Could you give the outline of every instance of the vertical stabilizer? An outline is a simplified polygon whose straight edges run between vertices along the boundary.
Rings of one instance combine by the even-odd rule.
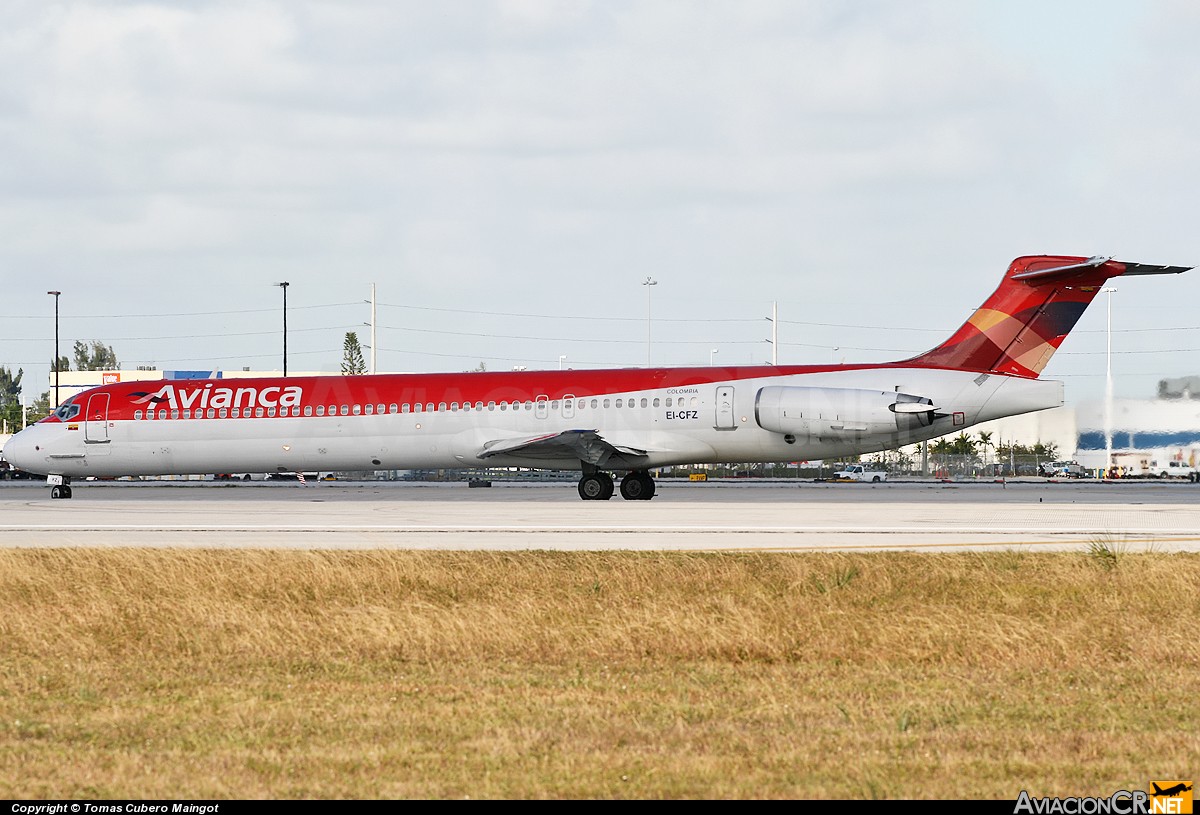
[[[1107,280],[1121,275],[1170,274],[1187,271],[1190,267],[1125,263],[1102,257],[1048,256],[1021,256],[1012,262],[998,288],[947,341],[937,347],[901,364],[1009,374],[1037,377]]]

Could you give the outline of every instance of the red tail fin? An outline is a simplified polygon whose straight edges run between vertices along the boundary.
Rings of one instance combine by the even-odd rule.
[[[920,356],[905,360],[903,364],[1011,374],[1037,377],[1104,284],[1110,278],[1125,275],[1181,273],[1192,267],[1124,263],[1101,257],[1047,256],[1021,256],[1013,261],[998,288],[946,342]]]

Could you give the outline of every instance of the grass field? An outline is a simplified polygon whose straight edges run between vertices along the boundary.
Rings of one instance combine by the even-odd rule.
[[[0,798],[448,798],[574,799],[931,798],[1016,799],[1017,794],[1098,796],[1200,774],[1200,555],[1132,552],[1099,540],[1084,554],[727,554],[81,550],[0,550]]]

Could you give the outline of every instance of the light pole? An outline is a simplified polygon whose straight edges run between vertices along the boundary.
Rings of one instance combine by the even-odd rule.
[[[657,281],[653,280],[651,277],[647,277],[643,284],[647,289],[647,367],[651,367],[651,300],[650,295],[651,291],[651,287],[657,285]]]
[[[1114,287],[1103,287],[1100,292],[1108,294],[1107,303],[1107,348],[1105,406],[1105,439],[1106,443],[1105,476],[1112,466],[1113,402],[1113,381],[1111,361],[1111,310],[1112,294],[1118,290]]]
[[[287,377],[287,289],[290,283],[285,281],[277,284],[282,289],[283,297],[283,376]]]
[[[559,371],[563,370],[563,363],[566,359],[566,355],[559,355]]]
[[[54,362],[53,366],[55,375],[55,407],[59,406],[59,370],[60,366],[59,345],[59,303],[60,291],[48,291],[47,294],[54,296],[55,302],[55,341]]]
[[[718,352],[718,348],[714,348],[710,350],[710,367],[712,367],[714,363],[714,357]]]

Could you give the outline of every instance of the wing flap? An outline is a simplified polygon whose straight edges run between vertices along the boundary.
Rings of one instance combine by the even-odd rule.
[[[561,432],[522,437],[492,440],[484,443],[483,448],[478,454],[478,458],[483,459],[505,455],[519,456],[523,458],[550,459],[572,458],[599,467],[603,466],[614,457],[641,457],[647,454],[647,450],[625,445],[616,445],[607,441],[593,429],[573,429]]]

